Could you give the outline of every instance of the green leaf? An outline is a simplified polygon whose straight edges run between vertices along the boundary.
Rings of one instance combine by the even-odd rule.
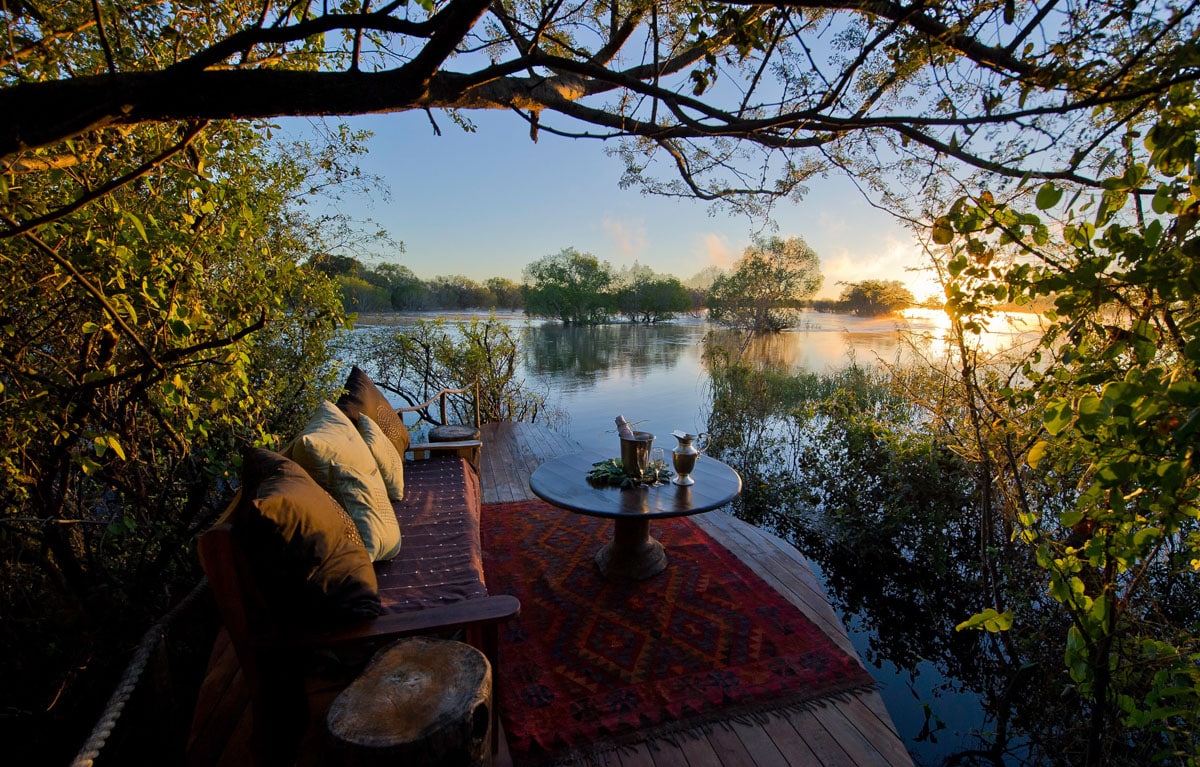
[[[967,266],[969,262],[965,255],[958,255],[947,264],[947,269],[952,277],[956,277],[960,275]]]
[[[1046,182],[1039,190],[1036,196],[1036,205],[1039,210],[1048,210],[1058,204],[1063,195],[1063,190],[1055,186],[1053,182]]]
[[[1193,407],[1200,406],[1200,382],[1189,380],[1183,380],[1171,384],[1167,393],[1172,402],[1187,407]]]
[[[956,625],[955,630],[960,631],[967,629],[984,630],[995,633],[1011,629],[1013,622],[1013,615],[1010,610],[1000,614],[994,608],[989,608]]]
[[[1072,527],[1080,522],[1084,516],[1084,512],[1077,509],[1072,509],[1063,512],[1059,518],[1060,524],[1068,528]]]
[[[111,449],[120,459],[125,460],[126,456],[122,447],[118,439],[112,435],[102,435],[93,439],[93,451],[97,457],[102,457]]]
[[[1049,446],[1047,441],[1043,440],[1034,444],[1027,456],[1027,461],[1030,467],[1036,468],[1044,456]]]
[[[145,229],[139,217],[128,211],[124,211],[123,215],[134,227],[140,235],[143,242],[149,242]]]
[[[1072,423],[1072,413],[1070,403],[1062,399],[1052,401],[1046,408],[1043,414],[1043,423],[1048,432],[1052,435],[1057,435]]]
[[[954,240],[954,228],[949,218],[942,216],[935,220],[932,227],[932,238],[935,243],[941,245],[948,245]]]
[[[1077,428],[1084,433],[1092,433],[1103,424],[1107,415],[1107,409],[1099,396],[1089,394],[1081,397],[1075,408],[1077,415]]]

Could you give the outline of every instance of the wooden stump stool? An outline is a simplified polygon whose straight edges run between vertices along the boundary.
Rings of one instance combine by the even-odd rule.
[[[365,671],[335,699],[327,715],[327,727],[332,739],[330,763],[352,767],[383,765],[428,765],[432,767],[491,765],[492,671],[484,654],[461,642],[423,638],[403,639],[376,654]]]

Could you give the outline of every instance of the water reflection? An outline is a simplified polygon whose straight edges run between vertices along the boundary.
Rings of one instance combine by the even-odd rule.
[[[586,327],[546,323],[527,328],[526,367],[530,374],[558,379],[564,387],[572,388],[586,388],[605,378],[620,376],[635,384],[645,379],[651,370],[662,372],[673,370],[680,362],[681,356],[695,341],[695,326],[677,325],[653,326],[622,324]]]

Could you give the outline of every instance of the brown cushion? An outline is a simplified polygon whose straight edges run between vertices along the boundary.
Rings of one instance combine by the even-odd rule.
[[[315,622],[323,620],[371,617],[382,613],[375,572],[353,522],[343,508],[294,461],[265,449],[253,449],[244,454],[242,495],[237,528],[262,593],[275,617],[292,622]]]
[[[364,413],[378,425],[391,441],[402,458],[407,451],[410,443],[409,432],[392,406],[370,378],[358,367],[354,366],[349,374],[344,391],[336,404],[350,419],[351,423],[357,423],[359,414]]]

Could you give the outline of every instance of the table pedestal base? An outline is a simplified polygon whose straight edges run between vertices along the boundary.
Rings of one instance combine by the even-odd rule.
[[[647,579],[662,572],[667,567],[667,558],[663,546],[649,534],[649,520],[629,519],[615,519],[613,541],[605,545],[595,556],[597,566],[604,577],[615,582],[634,582]]]

